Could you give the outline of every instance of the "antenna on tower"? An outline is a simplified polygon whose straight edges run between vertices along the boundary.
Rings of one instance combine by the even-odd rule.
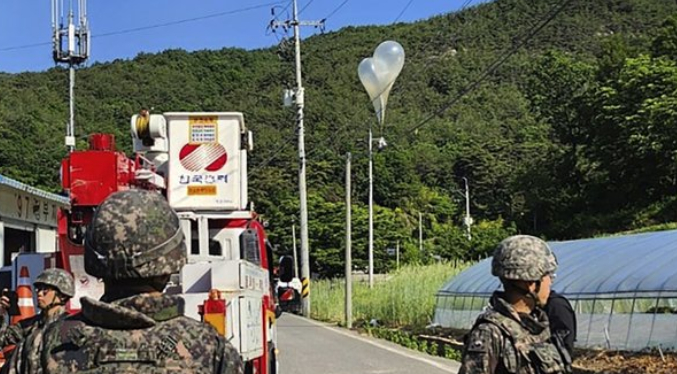
[[[75,67],[81,65],[88,59],[90,50],[90,35],[86,12],[87,0],[78,0],[77,9],[73,8],[73,0],[68,0],[68,9],[66,14],[64,14],[65,8],[64,4],[65,0],[52,0],[53,58],[56,64],[67,64],[69,67],[69,98],[70,118],[66,132],[65,143],[71,153],[75,147],[74,124],[74,99]]]

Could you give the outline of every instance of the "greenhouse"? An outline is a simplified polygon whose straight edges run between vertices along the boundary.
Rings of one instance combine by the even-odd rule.
[[[569,299],[577,314],[578,334],[576,345],[580,347],[628,350],[640,350],[650,347],[672,350],[677,349],[677,230],[560,242],[548,242],[558,258],[559,266],[552,288]],[[452,279],[440,289],[436,296],[434,323],[447,327],[469,329],[477,316],[486,305],[491,294],[500,287],[500,281],[491,275],[491,257],[467,269]]]

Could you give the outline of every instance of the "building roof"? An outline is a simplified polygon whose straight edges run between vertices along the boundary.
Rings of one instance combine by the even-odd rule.
[[[677,297],[677,230],[666,231],[549,243],[558,259],[559,265],[552,288],[570,298],[596,298]],[[488,258],[462,272],[446,284],[439,290],[438,295],[465,295],[488,296],[501,286],[497,278],[491,275],[491,258]]]
[[[0,185],[7,186],[11,188],[20,190],[36,196],[41,197],[62,205],[69,205],[70,201],[68,197],[63,196],[53,193],[48,192],[31,186],[15,180],[2,175],[0,175]]]

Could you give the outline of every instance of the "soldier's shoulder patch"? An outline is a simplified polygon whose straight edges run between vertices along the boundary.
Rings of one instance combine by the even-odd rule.
[[[486,353],[487,351],[487,344],[484,340],[480,339],[472,339],[469,343],[467,350],[468,352],[481,353]]]
[[[469,352],[480,353],[484,353],[488,352],[489,346],[492,338],[492,334],[490,330],[483,326],[480,326],[471,332],[467,340],[467,344],[466,351]]]

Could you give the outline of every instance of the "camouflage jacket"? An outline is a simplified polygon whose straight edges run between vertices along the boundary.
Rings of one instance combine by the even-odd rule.
[[[4,348],[11,345],[16,345],[20,343],[35,330],[44,328],[46,325],[60,317],[60,316],[66,312],[56,315],[52,318],[48,319],[43,318],[43,314],[37,314],[32,317],[26,318],[13,325],[7,325],[4,318],[0,318],[0,348]]]
[[[503,299],[501,293],[495,293],[487,310],[479,316],[473,328],[467,337],[462,359],[462,364],[459,374],[560,374],[568,372],[561,353],[551,340],[547,317],[543,311],[537,308],[529,315],[517,313],[508,302]]]
[[[67,317],[69,315],[64,311],[49,317],[42,318],[42,314],[22,320],[17,324],[9,327],[26,334],[21,341],[15,342],[16,346],[8,360],[7,367],[1,373],[17,374],[24,363],[34,361],[39,359],[39,353],[41,349],[43,335],[45,330],[50,324]]]
[[[27,363],[21,373],[73,373],[77,372],[158,374],[163,373],[203,373],[242,374],[243,366],[239,355],[233,346],[208,325],[183,316],[184,301],[181,297],[164,295],[159,296],[139,295],[107,303],[86,298],[81,298],[82,312],[52,324],[45,330],[39,363]]]
[[[4,348],[11,345],[16,345],[23,341],[25,337],[29,335],[35,328],[41,318],[39,314],[23,320],[16,324],[12,325],[6,324],[5,318],[0,318],[0,322],[2,325],[0,328],[0,347]]]

